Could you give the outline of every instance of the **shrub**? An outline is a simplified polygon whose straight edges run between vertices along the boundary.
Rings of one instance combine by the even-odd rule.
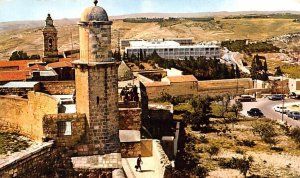
[[[247,173],[249,170],[251,166],[252,161],[253,163],[253,159],[250,155],[248,158],[245,156],[242,158],[236,158],[232,157],[232,159],[228,160],[222,159],[221,161],[220,159],[219,166],[220,166],[224,168],[234,169],[238,169],[246,178]]]
[[[277,142],[275,138],[273,137],[277,136],[277,134],[276,130],[272,124],[270,123],[263,123],[265,124],[260,124],[253,126],[253,131],[254,133],[258,133],[259,135],[265,143],[272,145],[278,144],[277,143]]]
[[[194,175],[199,176],[201,178],[207,177],[208,175],[209,170],[205,167],[201,165],[198,165],[193,171]]]
[[[292,129],[290,134],[291,138],[299,145],[300,148],[300,128],[297,127],[297,128]]]
[[[255,146],[256,146],[256,145],[255,141],[251,140],[240,140],[242,141],[238,140],[237,139],[236,144],[240,146],[244,146],[251,147],[251,148]]]
[[[212,157],[213,156],[218,155],[220,151],[220,148],[218,146],[214,145],[213,145],[206,151],[209,153],[211,159]]]
[[[244,150],[243,150],[239,148],[236,150],[237,155],[238,154],[242,154],[243,155],[245,153]]]
[[[280,147],[271,147],[271,150],[273,150],[277,152],[281,152],[285,150],[284,149]]]
[[[203,144],[209,143],[208,139],[203,135],[202,136],[201,135],[199,139],[200,143],[205,143]]]

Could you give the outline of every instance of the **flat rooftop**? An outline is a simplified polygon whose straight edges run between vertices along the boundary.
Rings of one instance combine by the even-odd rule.
[[[180,43],[173,41],[138,41],[130,41],[130,47],[126,47],[125,49],[132,49],[149,48],[155,48],[159,49],[168,48],[219,48],[219,46],[215,45],[198,44],[196,45],[181,46]]]
[[[8,82],[10,83],[6,83],[5,85],[0,86],[0,88],[32,88],[37,84],[40,82]]]

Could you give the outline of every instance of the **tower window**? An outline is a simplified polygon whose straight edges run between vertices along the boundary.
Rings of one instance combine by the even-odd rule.
[[[51,38],[48,40],[49,48],[51,48],[53,47],[53,40]]]
[[[72,125],[70,121],[59,121],[58,123],[57,121],[58,135],[59,137],[64,136],[71,136],[72,134]]]
[[[99,105],[100,99],[98,95],[97,98],[97,105]]]

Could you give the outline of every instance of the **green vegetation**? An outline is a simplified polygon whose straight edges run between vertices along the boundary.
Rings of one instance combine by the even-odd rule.
[[[297,127],[297,128],[292,129],[290,134],[291,138],[299,145],[300,148],[300,128]]]
[[[253,126],[253,133],[257,133],[262,139],[265,143],[270,144],[272,146],[276,145],[277,143],[277,141],[275,137],[278,135],[275,128],[274,127],[272,123],[264,123],[262,124],[258,124]]]
[[[243,174],[245,178],[247,177],[247,174],[250,169],[252,163],[254,162],[252,157],[251,156],[247,157],[245,156],[242,158],[238,158],[232,157],[230,160],[226,160],[222,159],[219,163],[220,166],[224,168],[237,169]]]
[[[265,81],[268,81],[268,73],[267,75],[268,69],[267,64],[267,60],[266,58],[262,56],[256,55],[253,59],[251,66],[251,71],[250,69],[251,74],[251,78],[253,79],[257,79]],[[263,65],[262,61],[263,59],[264,63]]]
[[[127,18],[123,20],[123,22],[134,23],[149,23],[158,22],[162,22],[165,20],[162,18]]]
[[[13,133],[0,133],[0,155],[2,154],[6,154],[9,152],[11,153],[21,151],[19,150],[23,150],[29,147],[29,145],[28,140],[23,139],[19,134]]]
[[[233,41],[222,41],[221,44],[222,47],[225,47],[231,51],[236,52],[243,52],[250,55],[250,54],[254,53],[263,52],[279,52],[279,48],[273,45],[266,42],[261,42],[251,43],[247,44],[247,40],[237,40]]]
[[[264,15],[254,14],[238,16],[230,16],[223,18],[226,19],[263,19],[261,18],[266,19],[300,19],[300,15],[299,14],[283,13],[281,14],[272,14]]]
[[[263,160],[257,159],[258,155],[262,153],[272,157],[281,154],[289,154],[300,155],[299,149],[300,141],[300,129],[291,129],[288,127],[282,126],[269,119],[243,118],[235,115],[234,107],[242,109],[242,103],[229,104],[227,95],[223,96],[209,97],[176,97],[166,96],[165,99],[175,103],[174,112],[174,116],[179,115],[183,118],[181,124],[186,126],[182,134],[185,134],[181,138],[183,139],[179,145],[179,151],[176,159],[176,169],[181,170],[175,177],[188,177],[195,176],[204,177],[211,171],[230,168],[239,170],[242,175],[246,176],[251,176],[262,175],[258,167],[262,166],[264,169],[270,165]],[[285,175],[286,168],[284,164],[281,170],[279,170],[281,175]],[[272,170],[270,170],[270,177],[272,177]],[[228,158],[228,154],[233,156]],[[232,123],[232,127],[228,126]]]
[[[14,51],[11,56],[9,60],[11,61],[14,60],[23,60],[36,59],[40,59],[40,57],[41,56],[37,55],[28,56],[26,52],[20,51]]]
[[[213,21],[216,19],[213,17],[202,17],[204,18],[197,17],[193,17],[195,18],[184,18],[185,20],[189,20],[197,22],[208,22]]]
[[[282,66],[281,69],[279,68],[281,72],[287,75],[289,76],[287,77],[294,78],[300,78],[300,66],[298,65],[297,65],[286,64]]]
[[[231,66],[227,66],[227,65],[220,62],[220,60],[216,59],[207,59],[199,57],[200,58],[195,59],[191,56],[190,59],[180,60],[168,60],[161,58],[154,50],[154,52],[151,56],[147,56],[148,60],[152,61],[157,64],[161,67],[166,68],[175,68],[181,70],[182,70],[185,75],[189,75],[191,74],[195,76],[198,80],[203,80],[224,79],[230,79],[238,77],[240,77],[240,73],[239,68],[232,65]]]

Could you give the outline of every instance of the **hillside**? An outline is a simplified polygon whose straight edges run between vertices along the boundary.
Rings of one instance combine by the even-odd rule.
[[[123,20],[112,20],[114,21],[112,29],[112,47],[116,49],[118,36],[120,35],[120,38],[141,38],[145,39],[175,37],[192,37],[196,41],[217,41],[229,39],[241,39],[262,40],[283,35],[289,33],[300,32],[300,22],[295,22],[291,19],[225,19],[217,17],[215,21],[205,22],[197,22],[189,20],[179,20],[150,23],[133,23],[123,22]],[[42,33],[41,31],[44,24],[42,21],[28,21],[26,22],[12,22],[0,23],[0,59],[7,59],[14,50],[23,50],[31,54],[42,53]],[[55,21],[59,35],[59,51],[70,49],[72,49],[71,42],[73,38],[73,49],[78,48],[79,39],[77,23],[78,19],[63,19]]]

